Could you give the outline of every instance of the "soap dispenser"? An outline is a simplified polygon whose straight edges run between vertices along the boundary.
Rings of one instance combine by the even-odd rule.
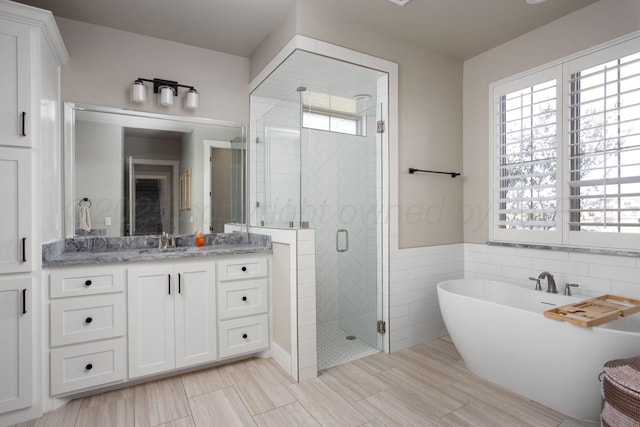
[[[198,247],[204,247],[205,245],[205,237],[200,230],[201,229],[198,229],[195,240],[197,248]]]

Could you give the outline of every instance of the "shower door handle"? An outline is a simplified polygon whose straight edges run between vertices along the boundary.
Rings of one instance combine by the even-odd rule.
[[[349,247],[349,238],[348,231],[345,229],[339,229],[336,233],[336,251],[339,252],[344,252],[348,251]],[[340,249],[340,233],[344,233],[345,237],[345,245],[344,249]]]

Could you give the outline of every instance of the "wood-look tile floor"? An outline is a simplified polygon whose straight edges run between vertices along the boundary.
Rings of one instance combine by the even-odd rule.
[[[15,425],[21,427],[81,427],[122,426],[212,427],[257,426],[291,427],[306,426],[364,426],[373,427],[396,426],[551,426],[574,427],[584,425],[574,420],[567,419],[561,414],[490,383],[472,374],[464,365],[450,340],[442,338],[391,354],[380,353],[323,371],[318,378],[302,383],[295,383],[270,359],[252,359],[147,383],[124,389],[76,400],[35,420]]]

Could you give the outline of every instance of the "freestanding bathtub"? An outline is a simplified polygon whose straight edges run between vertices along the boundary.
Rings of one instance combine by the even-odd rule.
[[[438,284],[437,289],[442,316],[450,336],[467,367],[475,374],[565,414],[583,420],[598,421],[601,407],[600,383],[598,377],[606,361],[640,355],[640,313],[596,327],[583,327],[544,317],[543,312],[555,305],[562,305],[585,299],[538,291],[496,281],[463,279],[445,281]]]

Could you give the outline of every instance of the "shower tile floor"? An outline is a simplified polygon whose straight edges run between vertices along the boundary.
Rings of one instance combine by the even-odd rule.
[[[349,340],[345,338],[350,335],[338,328],[337,321],[328,321],[317,324],[317,350],[318,370],[322,370],[339,365],[371,355],[380,351],[370,346],[359,339]]]

